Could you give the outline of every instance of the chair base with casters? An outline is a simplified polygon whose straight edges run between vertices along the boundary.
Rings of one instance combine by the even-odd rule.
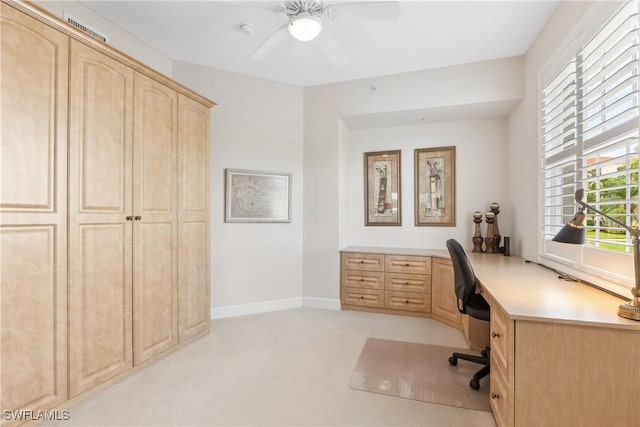
[[[469,383],[470,387],[475,390],[479,390],[480,386],[480,379],[490,374],[490,348],[488,347],[481,351],[481,356],[455,352],[452,355],[448,360],[451,366],[456,366],[458,359],[464,360],[484,365],[484,366],[475,373]]]

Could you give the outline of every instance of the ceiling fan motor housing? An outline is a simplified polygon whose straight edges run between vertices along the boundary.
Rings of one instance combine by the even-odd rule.
[[[317,17],[321,17],[325,14],[324,8],[321,3],[315,0],[294,0],[292,1],[287,1],[285,4],[285,12],[289,18],[295,17],[303,13],[307,13],[312,16]]]

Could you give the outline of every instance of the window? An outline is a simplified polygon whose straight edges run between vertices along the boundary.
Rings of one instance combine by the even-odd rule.
[[[605,25],[588,41],[580,46],[569,60],[565,59],[554,76],[542,79],[541,106],[541,174],[542,188],[541,237],[544,243],[553,237],[575,214],[577,206],[573,196],[577,188],[585,188],[586,202],[629,226],[638,226],[639,184],[638,168],[640,113],[639,104],[639,25],[638,2],[632,0],[625,3]],[[590,210],[587,214],[587,247],[627,254],[633,253],[631,237],[625,229]],[[584,259],[568,259],[576,265],[585,265]],[[543,244],[542,255],[548,254],[549,245]]]

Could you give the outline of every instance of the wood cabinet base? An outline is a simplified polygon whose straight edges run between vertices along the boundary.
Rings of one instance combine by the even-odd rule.
[[[341,308],[343,309],[428,318],[432,318],[457,329],[463,329],[462,317],[457,308],[457,302],[453,289],[453,268],[450,260],[439,256],[447,256],[439,253],[435,255],[417,253],[413,250],[374,248],[345,248],[341,253]],[[480,332],[471,331],[467,328],[465,335],[469,344],[469,337],[476,337]]]
[[[395,309],[390,309],[370,307],[365,307],[346,304],[341,304],[341,310],[348,310],[370,312],[388,314],[398,315],[405,316],[427,318],[432,318],[432,313],[411,311]]]

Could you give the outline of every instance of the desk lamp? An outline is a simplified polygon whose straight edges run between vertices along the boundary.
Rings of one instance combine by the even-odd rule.
[[[632,297],[630,301],[620,305],[618,309],[618,315],[629,319],[640,321],[640,237],[639,239],[640,230],[636,228],[632,228],[586,203],[582,201],[584,194],[584,189],[578,189],[575,193],[575,200],[581,207],[572,220],[567,223],[551,240],[564,243],[581,244],[585,244],[585,227],[583,223],[585,217],[584,210],[589,209],[608,219],[627,230],[633,236],[634,258],[635,287],[631,289]]]

